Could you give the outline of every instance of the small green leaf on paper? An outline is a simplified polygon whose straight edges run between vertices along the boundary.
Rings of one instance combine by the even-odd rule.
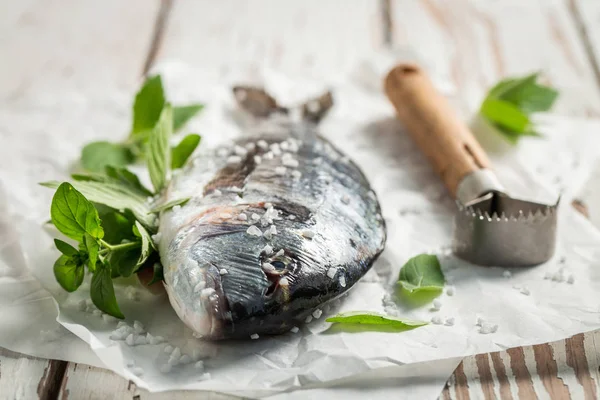
[[[434,255],[422,254],[412,258],[406,262],[400,271],[399,278],[399,282],[405,290],[411,293],[422,291],[441,291],[445,285],[445,280],[438,258]]]
[[[69,292],[73,292],[82,284],[84,277],[84,266],[81,262],[78,254],[72,256],[62,255],[57,259],[53,267],[55,278],[62,288]]]
[[[123,319],[124,317],[118,305],[115,295],[110,266],[106,265],[99,262],[93,274],[90,289],[90,296],[94,305],[100,310],[117,318]]]
[[[327,322],[350,324],[356,324],[386,326],[402,330],[410,329],[426,325],[429,323],[422,321],[417,321],[399,318],[391,316],[365,311],[352,312],[342,313],[326,319]]]

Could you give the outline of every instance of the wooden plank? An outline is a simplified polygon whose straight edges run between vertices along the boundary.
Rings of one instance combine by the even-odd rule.
[[[160,0],[133,0],[125,2],[118,0],[110,0],[99,2],[84,2],[76,0],[28,0],[26,1],[2,2],[0,17],[0,52],[2,59],[0,66],[0,102],[11,101],[42,91],[59,90],[81,90],[88,87],[97,90],[108,87],[119,87],[133,88],[139,79],[150,41],[152,29]]]
[[[65,361],[49,360],[45,360],[27,356],[4,349],[0,347],[0,399],[28,399],[39,398],[43,400],[55,398],[58,392],[62,378],[67,365]]]
[[[216,76],[227,74],[233,69],[250,69],[262,66],[268,66],[290,74],[310,75],[321,78],[338,74],[355,65],[355,61],[366,57],[370,52],[384,46],[378,1],[366,0],[356,0],[348,7],[344,1],[334,0],[277,1],[267,0],[257,0],[250,2],[242,2],[234,0],[220,0],[217,8],[211,0],[193,1],[175,1],[166,29],[163,43],[158,54],[158,60],[176,59],[204,69]]]
[[[454,83],[455,89],[455,102],[466,116],[477,109],[488,88],[504,76],[530,73],[541,69],[550,82],[562,91],[555,111],[570,115],[600,115],[600,95],[596,85],[593,68],[589,64],[585,50],[566,2],[562,0],[508,0],[497,2],[474,0],[459,0],[450,2],[443,0],[428,0],[414,1],[392,0],[393,38],[394,47],[399,48],[410,46],[419,53],[419,57],[430,70]]]

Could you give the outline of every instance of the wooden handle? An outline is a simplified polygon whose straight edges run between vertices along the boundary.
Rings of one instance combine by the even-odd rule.
[[[489,167],[490,163],[484,151],[480,146],[466,125],[457,116],[446,99],[439,94],[425,73],[417,65],[403,64],[397,66],[390,71],[385,80],[385,90],[388,97],[395,107],[399,119],[404,125],[421,150],[428,158],[436,171],[442,178],[452,195],[456,197],[457,187],[463,177],[476,170]]]

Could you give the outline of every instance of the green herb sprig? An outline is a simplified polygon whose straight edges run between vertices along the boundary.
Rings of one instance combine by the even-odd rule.
[[[87,144],[81,151],[81,165],[85,170],[98,173],[103,172],[106,166],[124,167],[130,164],[143,160],[147,152],[147,148],[152,131],[157,124],[167,102],[161,77],[157,75],[147,79],[136,95],[133,106],[133,116],[132,127],[127,139],[121,142],[113,143],[105,141],[98,141]],[[190,104],[188,105],[172,107],[172,132],[179,132],[188,121],[204,108],[203,104]],[[198,144],[200,140],[198,135],[193,135],[195,142],[191,142],[187,137],[181,142],[189,155]],[[181,158],[179,157],[177,167],[181,167]],[[180,154],[182,149],[177,150]]]
[[[76,291],[83,283],[86,271],[91,274],[90,296],[95,306],[102,311],[117,318],[124,318],[116,299],[113,280],[122,277],[128,277],[143,269],[151,268],[153,272],[152,284],[162,280],[162,266],[151,236],[157,233],[157,214],[187,202],[188,198],[178,199],[162,204],[152,204],[169,182],[171,171],[182,167],[200,142],[200,136],[192,134],[185,137],[178,146],[171,148],[170,141],[173,131],[180,128],[201,109],[200,105],[173,107],[166,102],[160,77],[149,78],[136,96],[134,104],[134,121],[130,137],[136,138],[120,144],[97,142],[86,146],[82,154],[82,164],[92,172],[88,174],[73,174],[71,183],[52,181],[41,184],[56,190],[51,203],[51,223],[67,238],[75,242],[76,246],[55,238],[55,246],[61,253],[54,265],[55,278],[62,288],[69,292]],[[136,175],[122,166],[137,160],[131,146],[138,146],[139,158],[145,160],[154,190],[147,189]]]
[[[479,114],[486,120],[508,141],[515,145],[522,136],[540,136],[530,118],[531,114],[550,110],[558,96],[558,92],[550,87],[537,82],[540,73],[535,73],[524,77],[504,79],[490,89],[479,110]]]

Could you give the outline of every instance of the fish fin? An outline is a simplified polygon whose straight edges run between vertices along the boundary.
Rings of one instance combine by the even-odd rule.
[[[305,102],[301,107],[301,113],[302,119],[310,121],[315,123],[319,123],[324,116],[326,115],[333,105],[333,96],[331,92],[332,91],[328,91],[317,97]]]
[[[265,118],[274,113],[279,113],[288,114],[288,109],[280,106],[274,98],[263,89],[256,87],[240,85],[233,87],[233,92],[239,107],[248,112],[255,117],[260,118]]]

